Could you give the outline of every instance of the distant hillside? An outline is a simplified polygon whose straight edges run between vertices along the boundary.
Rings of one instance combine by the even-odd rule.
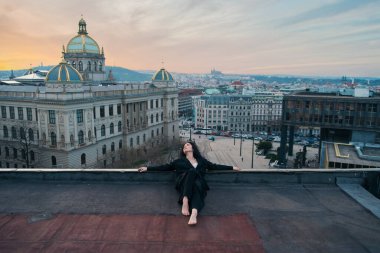
[[[134,81],[138,82],[143,81],[147,81],[151,80],[152,76],[153,75],[142,73],[124,68],[120,67],[107,67],[107,76],[109,71],[109,70],[113,69],[112,70],[113,75],[117,82],[118,81]]]
[[[151,80],[152,76],[151,74],[142,73],[124,68],[120,67],[108,67],[107,66],[106,71],[107,76],[110,69],[112,69],[112,71],[113,75],[117,82],[118,81],[125,81],[140,82],[147,81]],[[6,70],[4,71],[0,71],[0,80],[7,80],[12,72],[10,70]],[[27,70],[28,69],[24,69],[20,70],[14,70],[14,74],[17,78],[17,76],[22,76]],[[32,69],[49,70],[54,66],[45,66],[41,67],[35,67]]]

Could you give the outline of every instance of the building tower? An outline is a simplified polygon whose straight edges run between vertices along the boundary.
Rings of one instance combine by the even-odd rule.
[[[79,71],[85,81],[96,81],[100,82],[106,79],[105,66],[105,60],[103,48],[100,48],[97,42],[89,36],[86,27],[86,22],[82,17],[79,23],[79,27],[78,34],[69,41],[66,48],[63,45],[63,50],[64,58],[70,65]]]

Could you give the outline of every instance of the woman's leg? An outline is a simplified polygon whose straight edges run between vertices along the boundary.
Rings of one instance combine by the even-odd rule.
[[[196,174],[195,170],[189,170],[185,178],[183,187],[183,191],[182,196],[183,194],[182,205],[182,214],[186,216],[190,215],[189,208],[189,202],[192,198],[195,180],[196,178]]]
[[[198,187],[194,187],[194,192],[193,190],[192,198],[190,202],[191,208],[191,214],[188,223],[189,225],[193,225],[197,224],[197,218],[198,212],[200,212],[204,205],[204,197],[202,197],[201,191]]]

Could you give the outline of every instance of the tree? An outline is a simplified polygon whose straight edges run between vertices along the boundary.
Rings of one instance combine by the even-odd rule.
[[[29,126],[25,123],[20,127],[19,131],[19,135],[17,137],[17,147],[16,149],[20,151],[21,157],[21,158],[18,157],[17,159],[25,163],[26,168],[30,168],[31,167],[31,163],[35,158],[35,154],[33,150],[32,149],[32,145],[33,147],[36,137],[35,139],[35,134],[36,132],[34,131],[32,126],[28,127]]]
[[[264,150],[264,155],[266,155],[268,151],[272,149],[273,147],[273,146],[272,142],[268,141],[259,141],[261,142],[257,145],[257,149],[260,150]]]
[[[171,162],[173,160],[178,158],[180,148],[182,145],[179,140],[175,140],[167,142],[163,136],[159,139],[156,138],[152,140],[137,148],[127,148],[125,147],[120,151],[121,159],[113,164],[113,168],[132,168],[144,165],[155,164],[162,164]],[[158,145],[156,140],[160,140]]]

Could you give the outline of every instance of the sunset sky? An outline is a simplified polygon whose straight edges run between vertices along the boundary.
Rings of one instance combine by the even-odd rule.
[[[318,76],[365,76],[380,77],[380,0],[194,0],[114,0],[110,1],[84,0],[79,1],[71,0],[60,1],[56,0],[0,0],[0,70],[21,69],[39,65],[54,65],[60,62],[62,44],[66,46],[70,39],[76,35],[81,14],[87,23],[87,31],[104,49],[107,66],[115,65],[135,70],[157,70],[162,66],[161,61],[170,72],[193,73],[209,73],[212,68],[228,73],[309,75]]]

